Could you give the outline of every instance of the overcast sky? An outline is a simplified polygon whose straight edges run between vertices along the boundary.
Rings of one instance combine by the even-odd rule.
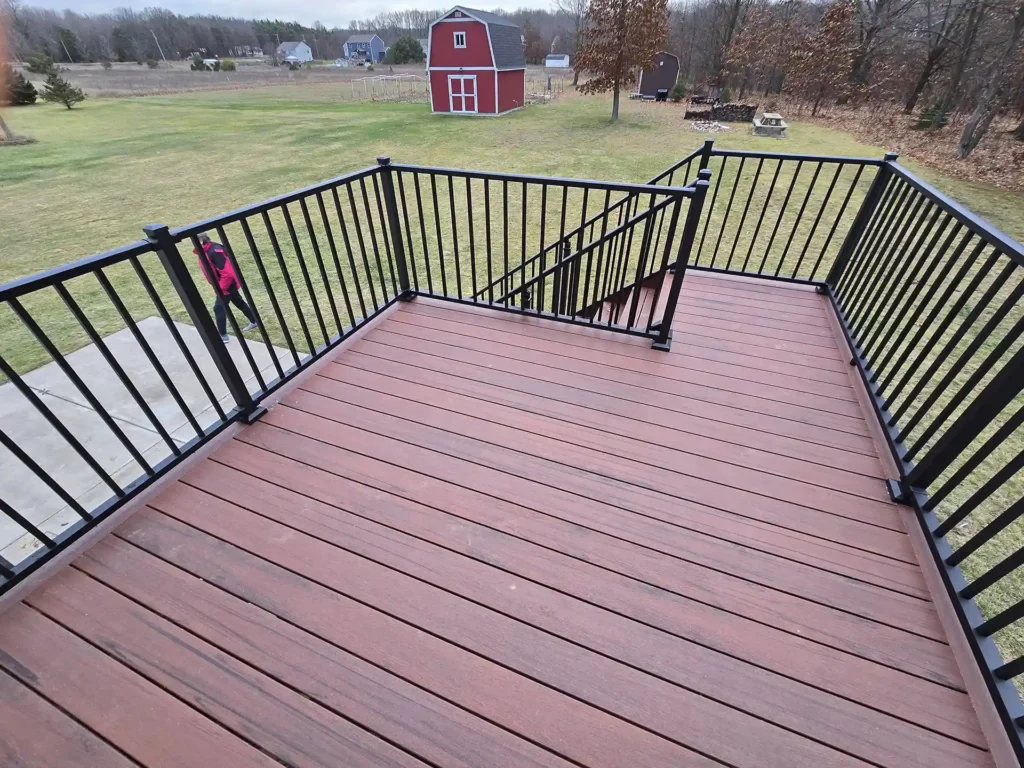
[[[413,7],[424,9],[445,9],[456,4],[455,0],[348,0],[342,3],[335,0],[303,0],[299,2],[284,0],[147,0],[134,3],[115,0],[27,0],[26,5],[62,10],[68,8],[80,13],[96,13],[107,12],[117,7],[134,7],[140,10],[149,6],[166,8],[180,14],[202,14],[251,18],[275,18],[287,21],[297,21],[310,26],[317,19],[328,27],[346,27],[352,19],[365,19],[384,11],[397,10]],[[496,10],[502,8],[502,3],[491,0],[473,0],[471,6],[484,10]],[[529,4],[539,7],[549,6],[548,0],[541,0]]]

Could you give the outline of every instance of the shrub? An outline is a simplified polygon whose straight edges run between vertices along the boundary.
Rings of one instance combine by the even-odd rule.
[[[297,62],[288,62],[288,67],[290,71],[297,71],[301,69],[301,65]]]
[[[719,100],[724,103],[728,103],[732,101],[732,96],[731,91],[729,87],[726,87],[721,90],[719,97]]]
[[[398,39],[389,49],[387,55],[386,63],[400,65],[404,64],[424,62],[425,58],[425,54],[418,40],[408,35]]]
[[[220,70],[232,72],[236,71],[237,67],[235,61],[231,59],[221,59],[220,62]]]
[[[54,61],[44,53],[35,53],[28,56],[26,61],[27,67],[29,71],[38,74],[48,74],[55,70]]]
[[[157,60],[151,58],[146,60],[146,64],[150,69],[154,69],[158,68],[159,64]]]
[[[69,110],[77,103],[84,101],[86,97],[82,90],[74,86],[62,77],[58,72],[54,71],[47,76],[42,95],[44,100],[55,103],[63,104]]]
[[[670,100],[677,103],[683,100],[687,94],[686,86],[681,82],[677,82],[670,92],[669,96]]]
[[[220,60],[215,60],[213,66],[212,65],[212,70],[216,72],[221,70],[221,64]]]
[[[107,60],[103,60],[102,62],[101,60],[101,65],[104,70],[108,70],[112,69],[113,65],[111,61]]]
[[[0,68],[0,96],[4,97],[5,101],[0,102],[10,106],[16,106],[34,104],[37,98],[37,92],[33,85],[19,72],[14,71],[9,65],[3,64]]]

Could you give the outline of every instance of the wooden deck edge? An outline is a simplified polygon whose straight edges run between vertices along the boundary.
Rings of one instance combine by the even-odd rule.
[[[82,536],[22,581],[0,596],[0,616],[19,603],[35,590],[45,585],[54,575],[116,528],[170,485],[185,475],[197,464],[249,426],[236,423],[230,425],[142,492]],[[269,409],[332,361],[354,342],[397,309],[397,303],[389,307],[345,339],[333,350],[315,362],[262,401],[263,405]]]
[[[921,526],[910,506],[899,504],[900,518],[907,533],[946,638],[964,682],[966,689],[997,768],[1021,768],[1001,720],[942,579]],[[886,474],[893,478],[899,478],[899,472],[882,428],[877,419],[872,401],[856,366],[850,365],[849,375],[857,400],[865,414],[868,428]],[[822,301],[838,344],[853,353],[830,302],[823,295]]]

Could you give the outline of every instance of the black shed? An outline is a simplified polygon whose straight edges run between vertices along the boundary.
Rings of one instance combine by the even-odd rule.
[[[657,54],[651,67],[642,71],[638,88],[638,92],[645,98],[656,98],[659,90],[670,91],[676,84],[679,72],[679,59],[674,55],[662,51]]]

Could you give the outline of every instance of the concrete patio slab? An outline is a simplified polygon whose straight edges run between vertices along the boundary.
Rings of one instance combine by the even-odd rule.
[[[110,498],[112,491],[11,384],[0,385],[0,422],[7,433],[88,511]],[[23,378],[122,488],[144,474],[141,467],[54,362],[26,374]],[[66,358],[131,442],[151,466],[171,455],[171,450],[116,376],[94,344],[71,353]],[[4,449],[0,447],[0,497],[47,534],[56,535],[80,518],[73,509]],[[128,328],[107,337],[103,340],[177,445],[182,445],[197,435]],[[202,429],[216,423],[217,414],[165,324],[157,316],[140,321],[139,328]],[[196,330],[188,324],[175,324],[224,411],[234,406],[232,400]],[[10,519],[0,519],[0,555],[15,564],[40,547],[40,543]],[[266,345],[250,340],[249,349],[265,381],[276,379],[276,370]],[[227,347],[252,392],[260,386],[236,338]],[[285,369],[290,356],[286,349],[271,347]]]

